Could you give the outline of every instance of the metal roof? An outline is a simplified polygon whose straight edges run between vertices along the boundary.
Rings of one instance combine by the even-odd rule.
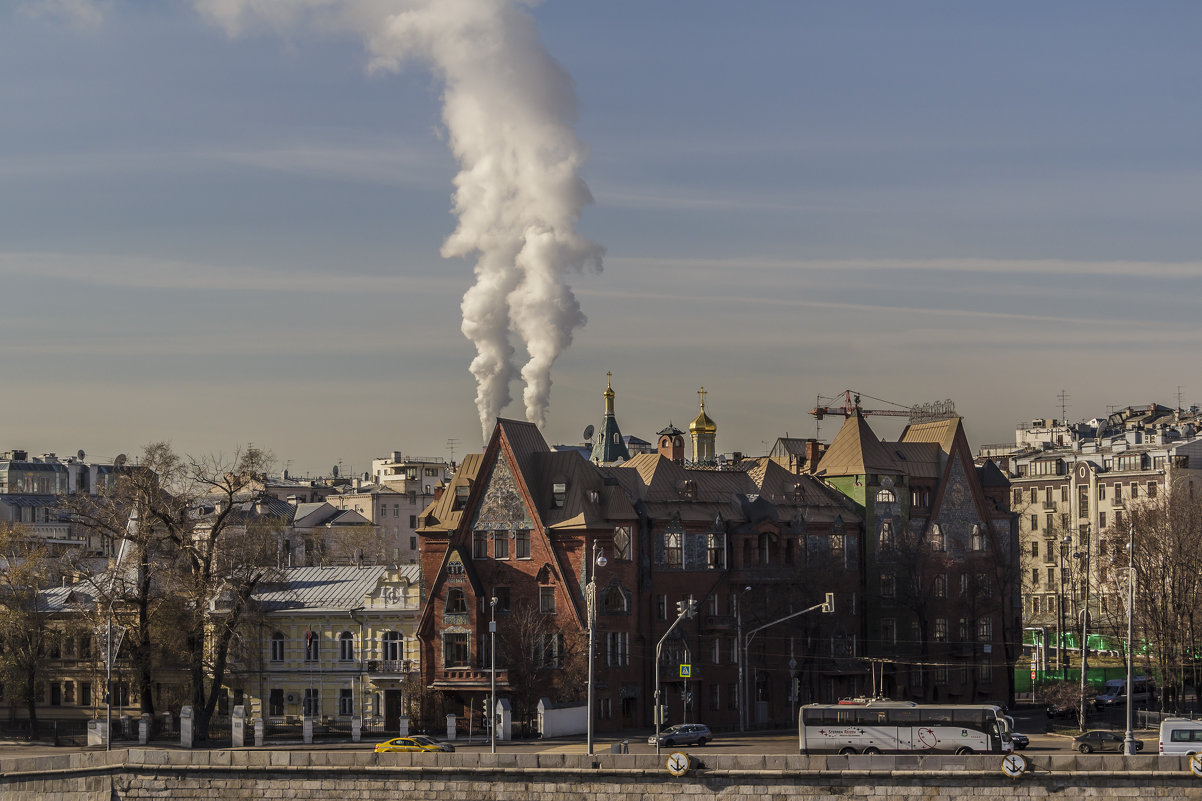
[[[268,611],[297,610],[352,610],[364,605],[364,598],[374,590],[389,571],[388,566],[372,565],[368,566],[301,567],[282,569],[282,579],[264,585],[254,596],[255,601]],[[420,566],[406,565],[399,568],[402,577],[414,585],[420,581]]]

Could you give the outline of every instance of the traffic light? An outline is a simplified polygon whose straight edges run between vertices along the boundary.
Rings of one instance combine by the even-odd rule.
[[[696,612],[696,603],[691,598],[683,600],[677,601],[676,605],[678,611],[678,615],[687,618],[693,618]]]

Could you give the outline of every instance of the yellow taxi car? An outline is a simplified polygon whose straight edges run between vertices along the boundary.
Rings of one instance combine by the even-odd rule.
[[[394,738],[377,744],[374,749],[374,753],[399,752],[414,752],[431,751],[452,752],[456,749],[449,743],[442,742],[425,735],[414,735],[412,736]]]

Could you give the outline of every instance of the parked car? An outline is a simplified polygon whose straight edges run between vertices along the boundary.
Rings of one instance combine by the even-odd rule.
[[[659,746],[671,746],[687,744],[695,744],[703,747],[706,742],[713,739],[713,733],[706,724],[696,723],[674,725],[661,731],[659,737]],[[652,734],[648,739],[649,744],[656,744],[656,735]]]
[[[1015,732],[1011,732],[1011,740],[1015,749],[1018,750],[1022,750],[1027,748],[1029,744],[1029,737],[1025,733]]]
[[[399,752],[417,752],[426,751],[449,752],[455,751],[455,747],[449,743],[442,742],[425,735],[415,735],[407,737],[398,737],[377,744],[374,749],[374,753]]]
[[[1123,753],[1124,735],[1112,731],[1102,730],[1090,730],[1073,738],[1073,748],[1083,753],[1111,751]],[[1144,744],[1136,739],[1136,752],[1142,750]]]
[[[1161,721],[1159,737],[1159,751],[1161,755],[1185,755],[1192,756],[1198,753],[1202,753],[1202,721],[1182,718],[1168,718]]]

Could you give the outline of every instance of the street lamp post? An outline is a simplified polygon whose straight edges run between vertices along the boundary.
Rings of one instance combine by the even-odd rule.
[[[1081,664],[1080,687],[1080,731],[1085,732],[1087,707],[1086,695],[1088,656],[1089,591],[1090,587],[1089,562],[1089,542],[1087,538],[1083,538],[1082,549],[1073,555],[1080,560],[1083,585],[1083,606],[1081,610]]]
[[[1056,653],[1057,667],[1063,681],[1067,679],[1067,661],[1063,656],[1065,619],[1064,608],[1065,604],[1064,585],[1064,559],[1066,551],[1071,543],[1071,536],[1065,535],[1060,541],[1058,550],[1059,584],[1057,634],[1057,649]]]
[[[797,612],[791,613],[785,616],[760,626],[749,631],[744,639],[742,646],[742,660],[746,662],[748,654],[748,648],[751,640],[758,632],[787,620],[818,610],[828,614],[834,612],[834,593],[826,593],[824,602],[812,606]],[[744,692],[745,705],[749,705],[751,701],[751,690],[745,687]],[[747,674],[754,675],[748,668]]]
[[[737,655],[738,664],[737,668],[736,703],[738,707],[739,723],[739,732],[745,731],[746,723],[746,705],[742,696],[744,688],[744,660],[741,651]],[[734,599],[736,618],[736,644],[742,644],[742,606],[740,601],[741,595],[735,594]],[[751,586],[744,586],[743,595],[751,590]]]
[[[489,626],[490,640],[490,699],[486,717],[490,730],[490,747],[491,753],[496,753],[496,609],[499,599],[493,595],[490,599],[491,618]]]
[[[594,661],[596,614],[596,568],[605,566],[607,562],[598,542],[594,540],[593,545],[590,572],[590,580],[586,586],[586,601],[588,648],[587,710],[587,754],[592,755],[594,751]]]
[[[1124,753],[1129,756],[1135,756],[1137,747],[1133,731],[1134,714],[1132,689],[1133,683],[1134,614],[1136,571],[1134,564],[1134,526],[1129,528],[1129,541],[1128,545],[1129,557],[1128,578],[1129,582],[1127,611],[1128,615],[1128,635],[1126,667],[1127,671],[1127,693],[1126,726],[1124,745]]]

